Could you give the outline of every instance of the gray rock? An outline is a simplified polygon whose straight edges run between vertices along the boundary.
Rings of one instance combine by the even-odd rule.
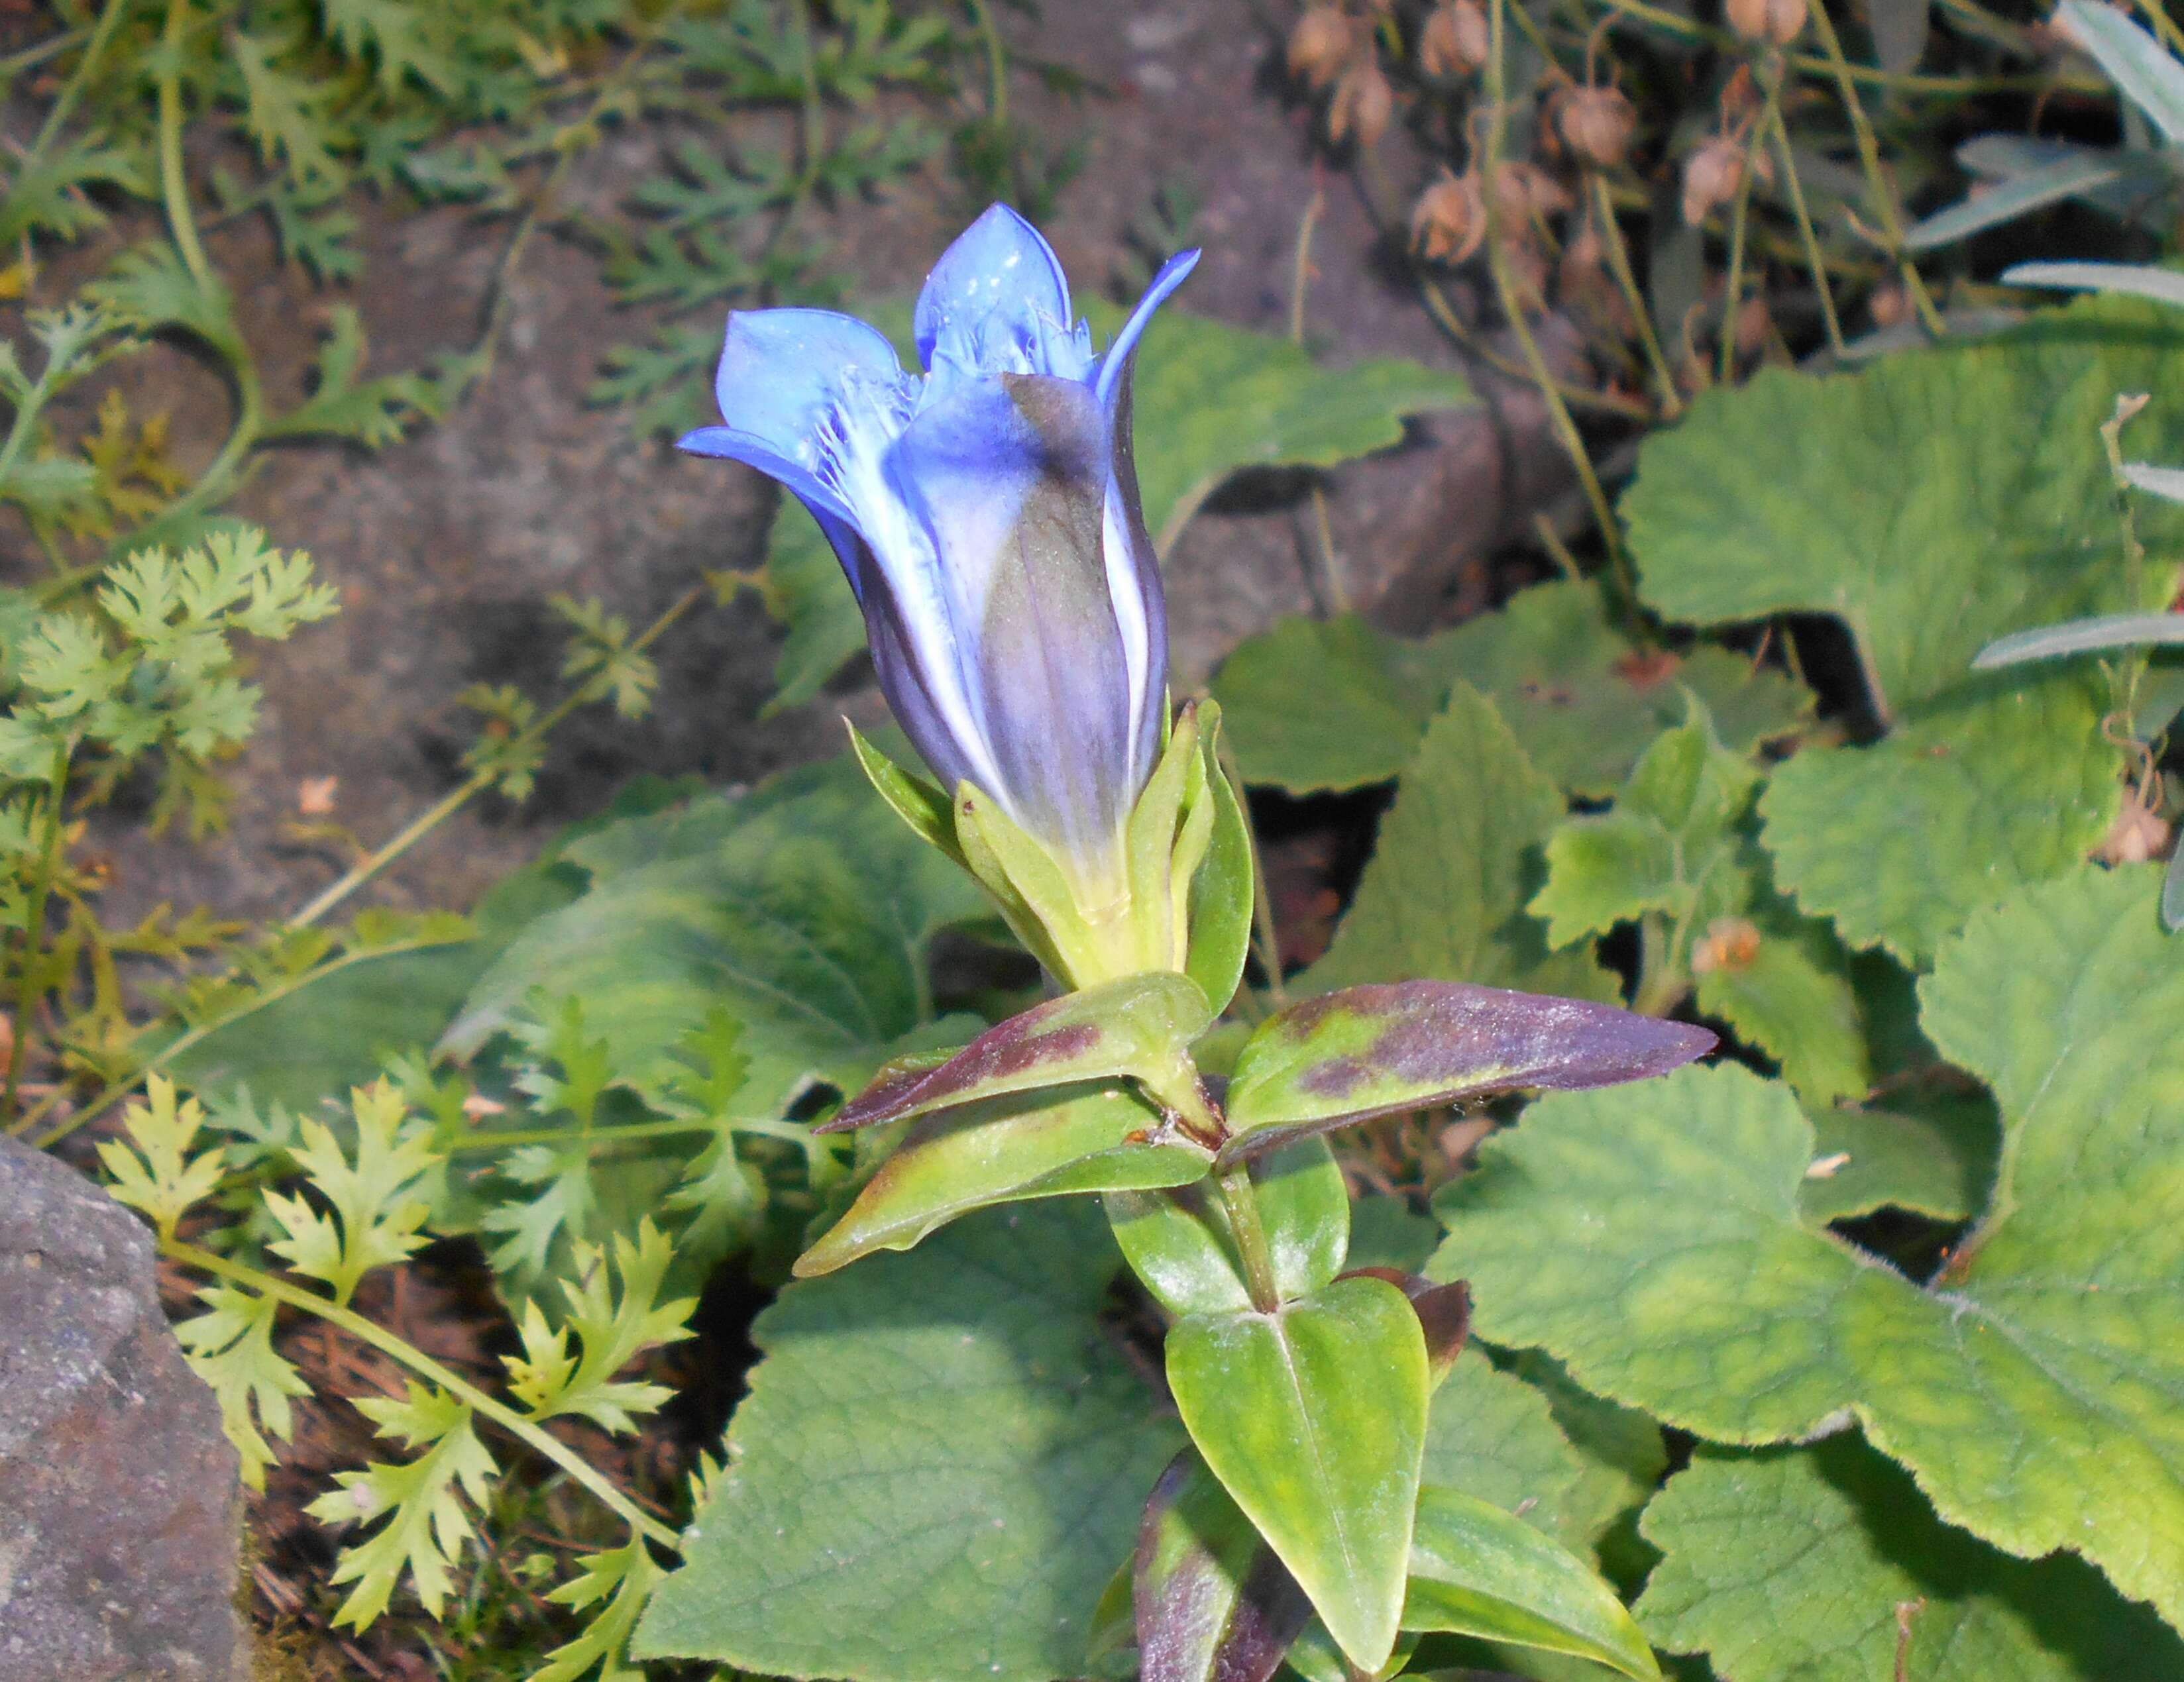
[[[234,1605],[240,1498],[237,1457],[222,1434],[215,1397],[188,1368],[157,1301],[151,1236],[133,1216],[58,1161],[0,1134],[0,1682],[226,1682],[245,1673],[247,1645]]]

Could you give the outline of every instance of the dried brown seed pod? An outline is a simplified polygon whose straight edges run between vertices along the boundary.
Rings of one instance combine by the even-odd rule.
[[[1685,162],[1681,211],[1687,225],[1697,226],[1714,209],[1733,200],[1742,181],[1744,162],[1742,148],[1729,137],[1717,135],[1706,141]]]
[[[1758,955],[1763,938],[1758,927],[1747,919],[1730,916],[1714,919],[1692,949],[1691,965],[1693,973],[1701,976],[1719,969],[1741,969],[1751,964]]]
[[[1354,133],[1360,146],[1370,148],[1379,141],[1394,115],[1394,91],[1374,58],[1368,53],[1362,56],[1340,76],[1329,104],[1327,123],[1329,137],[1338,142]]]
[[[1512,160],[1500,164],[1493,180],[1494,207],[1503,239],[1515,239],[1523,234],[1535,216],[1550,215],[1573,209],[1574,201],[1567,188],[1545,170],[1529,162]]]
[[[1483,67],[1490,54],[1490,36],[1487,14],[1478,0],[1449,0],[1429,14],[1418,41],[1418,63],[1422,72],[1433,77],[1468,74]]]
[[[1554,127],[1571,154],[1581,162],[1600,169],[1620,167],[1626,160],[1637,124],[1636,108],[1618,90],[1610,87],[1587,86],[1565,90],[1556,103]]]
[[[2135,799],[2127,799],[2095,856],[2109,865],[2143,863],[2168,851],[2171,827],[2157,813]]]
[[[1300,17],[1290,36],[1287,51],[1288,70],[1317,92],[1334,81],[1353,53],[1357,43],[1351,20],[1334,5],[1314,5]]]
[[[1745,40],[1756,42],[1764,41],[1778,47],[1786,47],[1802,33],[1808,20],[1808,0],[1724,0],[1724,14],[1732,30]]]
[[[1422,193],[1413,206],[1410,222],[1412,247],[1430,261],[1462,262],[1477,252],[1485,237],[1487,220],[1477,170],[1468,171],[1461,178],[1444,167],[1440,178]]]

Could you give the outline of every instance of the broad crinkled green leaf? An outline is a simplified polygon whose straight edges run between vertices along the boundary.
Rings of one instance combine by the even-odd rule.
[[[673,1043],[722,1006],[744,1023],[750,1068],[744,1096],[755,1112],[779,1106],[815,1079],[854,1091],[900,1043],[932,1019],[925,947],[939,928],[983,916],[986,904],[961,872],[903,830],[847,756],[796,778],[783,796],[753,791],[754,807],[716,845],[607,875],[574,902],[531,923],[481,978],[443,1044],[466,1055],[514,1020],[535,989],[586,999],[588,1029],[605,1042],[621,1078],[642,1082]]]
[[[2104,689],[2086,673],[2013,674],[2014,682],[1980,682],[1983,697],[1932,708],[1872,746],[1806,749],[1778,769],[1759,804],[1777,881],[1806,911],[1829,918],[1852,946],[1881,945],[1908,964],[1923,965],[1975,910],[2072,870],[2103,840],[2121,802],[2120,753],[2101,735]]]
[[[1815,376],[1767,369],[1741,386],[1702,393],[1680,425],[1652,434],[1641,447],[1637,477],[1621,503],[1646,601],[1671,619],[1710,626],[1803,611],[1834,615],[1864,646],[1886,706],[1899,713],[1960,682],[1978,650],[2003,633],[2103,610],[2153,604],[2123,601],[2120,539],[2099,432],[2120,392],[2154,394],[2129,434],[2135,454],[2153,459],[2184,459],[2184,333],[2174,316],[2142,304],[2103,302],[2050,313],[2036,326],[2005,338],[1893,355],[1854,373]],[[2139,532],[2158,558],[2184,532],[2184,515],[2159,504],[2139,504]],[[2149,596],[2165,600],[2174,569],[2165,563],[2149,571]]]
[[[1100,1321],[1104,1296],[1119,1265],[1096,1211],[1074,1201],[990,1212],[959,1223],[909,1255],[875,1256],[838,1275],[789,1286],[753,1328],[761,1356],[729,1429],[727,1468],[683,1538],[683,1564],[658,1590],[635,1643],[644,1656],[702,1657],[766,1674],[880,1682],[1039,1682],[1080,1674],[1091,1617],[1103,1588],[1130,1552],[1146,1495],[1183,1442]]]
[[[1471,1279],[1484,1335],[1548,1350],[1585,1386],[1716,1440],[1751,1444],[1806,1438],[1848,1410],[1877,1446],[1908,1466],[1945,1519],[2028,1557],[2064,1547],[2086,1555],[2126,1594],[2184,1617],[2184,1420],[2170,1400],[2184,1385],[2184,1256],[2176,1239],[2184,1196],[2184,1042],[2173,1030],[2184,1005],[2184,967],[2157,918],[2158,868],[2079,872],[1975,916],[1921,988],[1926,1029],[1946,1057],[1990,1081],[2005,1121],[2002,1164],[1988,1211],[1937,1281],[1925,1287],[1822,1230],[1798,1207],[1814,1135],[1787,1089],[1733,1067],[1685,1071],[1627,1092],[1550,1096],[1483,1151],[1480,1172],[1442,1197],[1450,1234],[1433,1271]]]
[[[1543,927],[1523,909],[1537,883],[1539,848],[1563,813],[1563,799],[1554,783],[1531,764],[1490,700],[1461,683],[1431,724],[1379,831],[1376,850],[1326,955],[1293,983],[1300,992],[1323,992],[1354,984],[1418,979],[1464,981],[1606,1001],[1617,996],[1616,980],[1585,952],[1549,953]]]
[[[1776,1061],[1786,1079],[1810,1103],[1825,1104],[1864,1094],[1874,1078],[1858,1000],[1839,944],[1825,926],[1786,916],[1760,917],[1750,925],[1757,943],[1747,950],[1713,952],[1714,962],[1696,978],[1696,1003],[1701,1014],[1726,1022],[1741,1039]]]
[[[1663,1553],[1635,1610],[1646,1630],[1664,1650],[1704,1652],[1724,1682],[1880,1682],[1898,1674],[1927,1682],[2175,1682],[2184,1674],[2184,1645],[2143,1607],[2126,1602],[2081,1561],[2064,1554],[2027,1563],[1937,1521],[1908,1476],[1847,1431],[1809,1446],[1741,1452],[1703,1449],[1645,1511],[1643,1532]],[[1906,1608],[1910,1634],[1898,1671],[1898,1607]]]
[[[1166,1368],[1177,1406],[1201,1454],[1305,1590],[1335,1641],[1355,1663],[1372,1672],[1386,1662],[1397,1633],[1418,1492],[1429,1399],[1426,1355],[1416,1315],[1397,1288],[1378,1278],[1350,1276],[1275,1311],[1189,1315],[1168,1333]]]
[[[1877,1106],[1808,1109],[1814,1128],[1816,1157],[1800,1192],[1799,1206],[1808,1220],[1840,1220],[1893,1206],[1946,1221],[1969,1219],[1984,1207],[1995,1164],[1999,1133],[1992,1104],[1982,1096],[1911,1095]]]
[[[1795,731],[1808,719],[1813,698],[1802,687],[1725,649],[1702,646],[1681,655],[1638,650],[1614,626],[1596,586],[1564,580],[1524,589],[1503,608],[1419,642],[1392,637],[1354,617],[1287,620],[1232,653],[1212,686],[1224,708],[1240,766],[1247,781],[1301,793],[1355,787],[1395,778],[1408,762],[1425,725],[1458,681],[1489,695],[1535,766],[1573,794],[1596,799],[1614,791],[1659,731],[1683,721],[1691,694],[1702,701],[1724,744],[1738,753]]]

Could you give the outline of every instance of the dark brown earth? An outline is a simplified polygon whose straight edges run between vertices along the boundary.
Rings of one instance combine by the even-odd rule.
[[[329,846],[284,838],[305,780],[337,777],[333,819],[374,845],[460,780],[456,761],[475,725],[455,697],[477,681],[554,696],[562,638],[545,603],[556,592],[593,596],[639,626],[707,570],[755,565],[772,495],[753,474],[680,456],[582,399],[605,346],[640,334],[644,323],[613,309],[591,253],[542,237],[512,272],[509,320],[495,371],[451,417],[378,453],[313,445],[268,452],[234,508],[284,545],[308,549],[341,592],[343,611],[260,658],[265,724],[232,771],[237,795],[230,833],[200,848],[109,823],[116,918],[165,900],[257,919],[292,911],[348,862]],[[1284,92],[1278,43],[1245,0],[1129,0],[1129,3],[1048,5],[1039,23],[1006,14],[1019,46],[1085,72],[1106,92],[1063,97],[1019,75],[1017,111],[1048,136],[1089,142],[1088,164],[1062,194],[1050,231],[1081,292],[1113,288],[1134,267],[1128,233],[1164,183],[1195,195],[1206,259],[1187,291],[1187,307],[1256,329],[1284,329],[1299,218],[1323,189],[1307,315],[1310,339],[1335,362],[1389,352],[1457,366],[1351,178],[1315,172],[1308,113]],[[621,779],[643,771],[738,783],[837,747],[838,710],[872,716],[876,700],[854,677],[818,705],[760,723],[780,633],[751,593],[677,625],[659,647],[663,679],[656,711],[634,724],[599,710],[565,726],[530,802],[475,801],[393,867],[374,894],[399,905],[467,905],[487,883],[532,855],[553,826],[597,806]],[[1400,625],[1479,606],[1488,594],[1483,555],[1565,484],[1530,394],[1503,395],[1494,410],[1429,422],[1406,448],[1334,474],[1328,484],[1337,558],[1351,599]],[[1295,479],[1244,487],[1221,498],[1182,540],[1169,567],[1180,677],[1199,682],[1231,645],[1284,613],[1328,606],[1306,539],[1310,504]],[[471,343],[509,228],[454,210],[381,215],[365,230],[372,371]],[[905,290],[974,207],[939,173],[839,218],[836,250],[867,292]],[[254,224],[214,234],[220,266],[251,276],[239,306],[276,393],[298,392],[324,308]],[[183,465],[200,465],[226,425],[220,382],[176,350],[131,363],[135,413],[171,408]],[[583,161],[571,197],[609,200],[643,169],[660,136],[623,133]],[[1394,138],[1381,151],[1390,198],[1415,190],[1425,170]]]

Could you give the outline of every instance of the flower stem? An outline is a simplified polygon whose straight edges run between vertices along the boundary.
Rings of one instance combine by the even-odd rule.
[[[1771,130],[1791,210],[1813,279],[1830,349],[1839,361],[1845,354],[1844,339],[1834,303],[1825,262],[1804,197],[1786,126],[1778,98],[1771,109]]]
[[[1247,1167],[1239,1166],[1217,1174],[1216,1180],[1235,1241],[1247,1288],[1255,1308],[1264,1314],[1279,1311],[1282,1299],[1259,1206]]]
[[[1639,289],[1606,176],[1596,170],[1590,178],[1610,268],[1634,317],[1642,348],[1654,378],[1663,418],[1673,420],[1680,415],[1683,403],[1653,323],[1652,311]]]

